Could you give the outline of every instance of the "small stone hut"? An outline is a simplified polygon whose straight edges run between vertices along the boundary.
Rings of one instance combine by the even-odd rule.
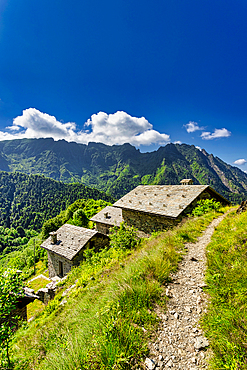
[[[62,277],[68,274],[73,266],[78,266],[83,257],[83,250],[90,248],[96,250],[96,251],[104,247],[109,244],[109,237],[95,230],[88,229],[72,225],[65,224],[55,232],[50,233],[50,236],[42,243],[41,247],[47,250],[48,254],[48,260],[49,278],[56,276]]]
[[[7,317],[4,319],[0,319],[0,324],[5,321],[6,321],[16,326],[15,331],[18,327],[19,320],[22,321],[27,321],[27,305],[33,302],[34,300],[40,298],[34,294],[30,294],[24,293],[23,294],[19,294],[18,297],[16,304],[16,308],[12,310],[11,314]]]
[[[122,220],[132,227],[132,225],[138,229],[140,237],[149,237],[153,231],[160,231],[171,227],[179,223],[184,215],[192,211],[192,210],[200,199],[213,199],[222,203],[223,204],[229,204],[231,203],[208,185],[190,185],[192,180],[190,179],[181,180],[182,185],[140,185],[113,204],[112,206],[122,210]],[[96,222],[96,228],[100,227],[100,219],[96,215],[92,220]],[[105,227],[108,220],[106,217],[104,223]],[[105,209],[101,211],[104,215]]]
[[[122,209],[117,207],[107,206],[102,210],[90,219],[91,221],[95,222],[96,226],[96,230],[106,235],[108,235],[111,227],[115,226],[119,227],[122,221],[123,221],[122,216]]]
[[[191,179],[184,179],[180,181],[181,185],[193,185],[193,180]]]
[[[27,319],[27,305],[31,303],[36,299],[39,299],[39,297],[33,294],[27,294],[25,293],[23,297],[18,298],[17,305],[16,309],[11,313],[12,317],[17,316],[21,319],[26,321]]]

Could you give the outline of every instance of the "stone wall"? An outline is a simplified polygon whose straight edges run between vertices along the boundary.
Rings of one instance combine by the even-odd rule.
[[[10,316],[9,316],[3,320],[0,319],[0,325],[4,322],[9,322],[9,325],[13,326],[11,327],[15,326],[14,330],[15,330],[19,327],[18,326],[19,321],[27,321],[27,307],[25,304],[25,306],[20,308],[18,307],[12,311]]]
[[[50,251],[48,251],[48,261],[49,277],[51,278],[55,276],[59,276],[59,262],[63,263],[63,275],[67,275],[70,271],[73,265],[72,261],[69,261],[69,260]]]
[[[160,231],[168,229],[172,227],[178,223],[181,219],[173,219],[167,218],[163,216],[152,214],[142,213],[142,212],[123,209],[123,219],[129,226],[133,226],[138,229],[138,237],[149,237],[153,231]]]
[[[109,231],[112,226],[111,225],[103,224],[105,223],[96,222],[96,226],[95,227],[97,231],[106,235],[107,235],[111,232]]]
[[[20,308],[17,307],[13,312],[12,310],[12,315],[13,317],[18,316],[19,320],[25,320],[26,322],[27,318],[27,306],[25,305],[24,307]]]

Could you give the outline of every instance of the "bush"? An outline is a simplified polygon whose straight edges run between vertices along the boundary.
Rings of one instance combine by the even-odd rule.
[[[204,199],[206,200],[201,200],[197,203],[197,207],[192,211],[192,215],[195,216],[200,216],[214,210],[217,212],[221,207],[221,203],[219,202],[217,202],[212,199]]]
[[[111,231],[109,235],[110,239],[110,246],[115,248],[126,249],[131,249],[137,245],[138,239],[137,235],[137,231],[132,225],[131,227],[122,222],[119,228],[115,226],[109,230]]]
[[[86,227],[87,227],[89,221],[84,211],[80,208],[81,209],[76,210],[73,215],[73,224],[77,226]]]

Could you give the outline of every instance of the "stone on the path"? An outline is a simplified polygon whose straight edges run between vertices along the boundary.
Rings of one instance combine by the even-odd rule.
[[[195,340],[195,344],[194,345],[195,349],[199,350],[209,346],[209,343],[207,339],[201,336],[199,338],[198,336]]]
[[[64,306],[67,302],[67,300],[65,299],[63,299],[60,304],[62,306]]]
[[[152,370],[155,369],[156,364],[155,363],[152,359],[148,358],[146,358],[145,363],[146,367],[148,370]]]
[[[173,364],[171,360],[169,360],[166,365],[166,366],[171,367],[173,366]]]

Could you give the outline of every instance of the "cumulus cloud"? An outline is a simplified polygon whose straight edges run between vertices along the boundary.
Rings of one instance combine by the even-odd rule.
[[[210,140],[218,138],[227,137],[229,137],[231,134],[232,133],[225,128],[221,128],[223,129],[215,129],[213,133],[207,132],[203,132],[201,135],[202,139],[206,140]]]
[[[178,140],[179,141],[174,141],[174,144],[178,144],[181,145],[182,143],[182,142]]]
[[[202,151],[202,150],[200,146],[195,146],[198,150]]]
[[[91,116],[84,125],[84,130],[78,131],[74,122],[63,123],[59,121],[54,117],[40,111],[34,108],[30,108],[23,111],[23,115],[16,117],[13,121],[13,125],[7,128],[8,131],[0,131],[0,140],[4,140],[22,138],[44,138],[51,137],[55,140],[64,139],[67,141],[74,141],[79,143],[100,142],[110,145],[117,144],[129,143],[135,146],[157,144],[166,144],[170,139],[169,135],[160,133],[153,129],[153,125],[148,122],[144,117],[139,118],[131,116],[125,112],[121,111],[111,114],[100,112]]]
[[[233,162],[233,163],[237,165],[244,165],[247,161],[244,159],[239,159]]]
[[[197,122],[192,121],[188,121],[190,122],[184,125],[184,126],[189,134],[190,133],[200,130],[202,130],[205,128],[203,127],[199,127]]]

